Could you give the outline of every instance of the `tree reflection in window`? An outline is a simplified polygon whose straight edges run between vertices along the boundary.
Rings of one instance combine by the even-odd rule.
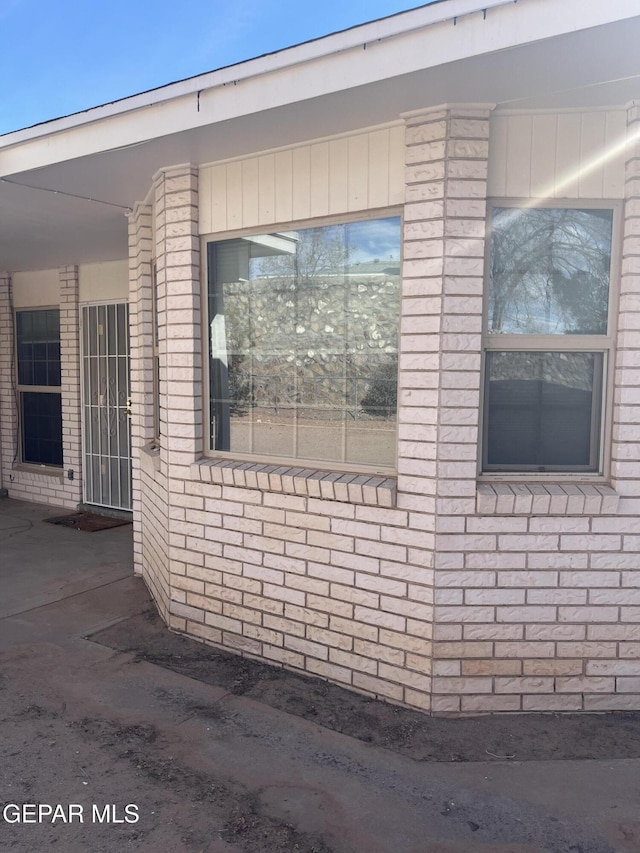
[[[392,217],[262,234],[208,244],[211,448],[271,456],[389,466],[395,463],[395,437],[400,265],[400,219]]]
[[[489,334],[562,335],[603,335],[607,333],[613,211],[608,209],[528,208],[523,209],[495,207],[492,222],[488,325]]]

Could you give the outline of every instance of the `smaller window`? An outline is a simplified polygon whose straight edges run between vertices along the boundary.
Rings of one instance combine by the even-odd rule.
[[[21,459],[25,463],[59,467],[63,466],[62,431],[60,338],[60,317],[58,308],[16,312],[17,388],[19,401],[21,448]]]
[[[598,473],[601,469],[604,400],[613,344],[610,311],[614,209],[604,206],[573,207],[566,205],[518,207],[503,203],[491,210],[484,370],[483,471],[578,472]]]

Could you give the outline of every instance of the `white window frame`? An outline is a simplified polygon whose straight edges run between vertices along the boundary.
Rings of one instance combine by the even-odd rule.
[[[481,390],[480,398],[478,479],[482,481],[569,481],[608,482],[610,471],[613,396],[615,372],[615,348],[618,317],[618,297],[621,265],[622,201],[613,199],[564,199],[492,198],[487,200],[486,242],[484,278]],[[607,330],[606,335],[557,335],[489,334],[488,325],[492,224],[494,208],[528,209],[534,206],[538,208],[557,209],[596,209],[612,211],[612,231]],[[487,354],[492,352],[568,352],[601,354],[603,361],[601,377],[599,431],[597,436],[592,435],[592,441],[598,438],[598,457],[596,471],[580,471],[557,468],[542,472],[526,467],[495,470],[486,470],[487,440],[487,414],[485,401]]]
[[[13,322],[14,326],[14,345],[15,387],[17,407],[18,423],[17,460],[20,465],[26,468],[45,469],[55,473],[64,469],[64,437],[61,438],[62,462],[58,465],[24,460],[24,433],[25,427],[23,409],[24,404],[23,397],[24,393],[47,394],[53,394],[60,398],[62,409],[62,378],[59,386],[47,385],[29,385],[21,383],[19,379],[19,371],[20,367],[18,333],[18,314],[35,313],[47,311],[57,311],[60,319],[60,305],[50,305],[49,306],[23,307],[14,308]],[[61,331],[59,337],[61,343]]]
[[[396,413],[395,461],[393,466],[351,463],[286,456],[278,456],[211,449],[209,445],[210,379],[209,359],[208,302],[208,244],[261,235],[279,231],[291,231],[396,217],[400,219],[400,278],[402,282],[403,246],[403,232],[404,226],[403,207],[379,208],[332,216],[265,224],[258,226],[231,231],[217,232],[201,235],[200,245],[202,262],[201,267],[202,360],[203,438],[203,454],[206,458],[280,466],[304,470],[310,473],[315,470],[333,471],[341,473],[359,473],[386,477],[395,476],[397,470],[398,422]],[[396,388],[399,392],[400,334],[401,304],[398,313],[398,374],[396,380]]]

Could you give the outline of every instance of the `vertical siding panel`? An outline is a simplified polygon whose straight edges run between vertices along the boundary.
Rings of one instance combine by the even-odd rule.
[[[388,206],[389,202],[389,154],[390,138],[389,129],[376,131],[369,134],[368,190],[368,196],[369,206],[373,208]]]
[[[226,165],[227,177],[227,227],[229,230],[241,228],[243,223],[242,194],[242,164],[239,162],[233,162]]]
[[[604,164],[603,173],[603,198],[624,198],[625,152],[623,145],[626,138],[626,115],[624,110],[606,112],[605,143],[608,154]]]
[[[531,196],[535,198],[545,198],[553,195],[554,185],[555,163],[557,131],[557,116],[540,114],[533,117],[532,134],[531,165]]]
[[[242,203],[243,207],[242,220],[243,227],[254,227],[258,222],[259,203],[258,186],[259,175],[257,158],[252,158],[242,161]]]
[[[558,130],[556,151],[555,198],[577,198],[579,193],[579,182],[578,178],[581,126],[581,115],[577,113],[569,113],[558,116]]]
[[[349,137],[348,144],[349,153],[348,158],[348,207],[349,211],[368,208],[368,161],[369,157],[368,150],[368,134]]]
[[[209,203],[210,215],[210,226],[208,230],[212,232],[220,232],[228,230],[227,172],[229,168],[225,165],[220,165],[209,168],[210,176],[210,183],[209,187],[210,195]]]
[[[605,139],[606,113],[602,112],[582,113],[581,129],[579,194],[579,198],[603,198],[603,161],[602,157],[604,153]]]
[[[293,150],[293,219],[305,219],[310,217],[310,151],[309,146],[304,146]]]
[[[506,170],[508,154],[508,135],[509,117],[496,115],[490,119],[490,135],[487,191],[490,196],[497,197],[503,197],[507,196],[506,179]]]
[[[312,145],[310,149],[310,217],[325,216],[329,213],[329,150],[327,142]]]
[[[531,190],[531,162],[532,128],[533,124],[532,116],[513,116],[509,118],[507,159],[506,170],[506,195],[512,197],[529,197]]]
[[[330,172],[329,205],[329,212],[332,214],[347,211],[348,207],[348,165],[349,159],[348,140],[344,138],[329,142]]]
[[[275,220],[275,156],[273,154],[261,156],[258,160],[258,203],[259,223],[264,224],[273,223]]]
[[[254,156],[244,159],[204,165],[200,171],[200,220],[202,233],[215,233],[275,224],[402,204],[404,200],[404,125],[395,125],[370,132]]]
[[[404,204],[405,196],[405,126],[395,126],[390,129],[389,136],[389,204]]]
[[[275,156],[275,200],[276,222],[288,222],[293,220],[293,207],[292,203],[293,193],[293,176],[292,153],[291,149],[286,151],[278,152]]]

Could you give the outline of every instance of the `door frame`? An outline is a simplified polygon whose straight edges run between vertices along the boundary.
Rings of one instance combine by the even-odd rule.
[[[82,498],[85,505],[99,507],[105,509],[127,512],[132,512],[132,480],[131,431],[130,418],[128,418],[128,428],[129,466],[128,470],[129,488],[128,506],[118,505],[111,503],[99,503],[89,497],[88,492],[89,477],[88,473],[87,458],[88,449],[87,444],[88,438],[86,425],[85,374],[85,310],[97,309],[103,307],[125,305],[127,314],[126,330],[127,334],[127,399],[130,399],[131,388],[130,373],[130,306],[128,300],[118,299],[80,302],[79,307],[79,339],[80,373],[81,439],[83,475],[82,480]],[[120,409],[129,408],[120,404],[112,408]],[[115,458],[110,456],[104,455],[108,458]]]

